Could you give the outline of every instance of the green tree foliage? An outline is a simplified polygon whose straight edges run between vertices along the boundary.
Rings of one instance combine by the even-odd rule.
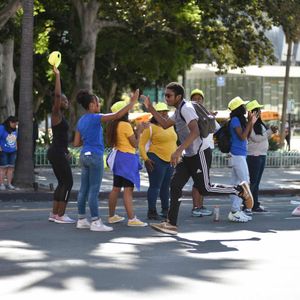
[[[52,68],[48,62],[48,56],[53,51],[58,50],[62,53],[63,61],[60,68],[62,74],[62,87],[67,96],[72,89],[73,85],[75,69],[74,66],[74,62],[76,59],[74,48],[72,41],[71,31],[72,25],[72,7],[69,1],[64,2],[58,1],[35,1],[34,52],[34,62],[35,66],[34,71],[34,112],[38,114],[38,119],[44,119],[46,114],[51,110],[52,92],[54,88],[53,83],[53,73]]]
[[[261,1],[230,0],[224,1],[193,1],[134,0],[106,1],[99,0],[98,20],[104,22],[117,22],[121,26],[112,28],[107,27],[99,32],[95,57],[95,66],[93,84],[93,89],[107,101],[111,101],[116,95],[120,95],[125,89],[139,87],[143,88],[150,85],[162,86],[171,80],[176,80],[177,76],[196,62],[211,62],[216,61],[221,71],[226,71],[227,66],[240,67],[253,63],[261,63],[273,60],[271,44],[263,34],[264,30],[270,28],[270,20],[263,12]],[[54,50],[61,51],[63,59],[60,69],[65,93],[72,98],[75,84],[76,65],[86,50],[81,46],[81,24],[74,6],[71,1],[47,0],[35,1],[35,29],[34,84],[35,110],[39,107],[41,112],[50,109],[50,95],[53,88],[50,67],[47,62],[47,58],[50,52]]]
[[[264,33],[266,30],[271,28],[271,20],[266,15],[263,3],[259,0],[249,1],[245,0],[207,1],[197,1],[202,12],[202,30],[199,34],[198,45],[196,55],[196,60],[201,61],[206,60],[207,62],[216,61],[220,70],[225,72],[228,67],[242,67],[252,64],[274,63],[273,49],[271,42],[267,39]]]
[[[132,88],[139,87],[143,89],[145,86],[155,84],[162,85],[171,80],[176,80],[178,75],[186,67],[191,65],[193,58],[191,54],[191,44],[190,40],[195,38],[200,29],[200,11],[193,1],[186,1],[186,5],[179,5],[179,1],[174,1],[166,3],[166,1],[130,1],[132,9],[118,9],[120,16],[124,16],[123,21],[127,25],[118,30],[112,29],[107,29],[99,34],[98,44],[96,58],[96,79],[95,83],[98,83],[100,92],[101,90],[105,97],[105,84],[110,84],[110,80],[117,83],[119,92],[130,83]],[[127,3],[121,3],[126,7]]]
[[[281,26],[285,34],[287,43],[290,41],[294,42],[298,42],[300,38],[300,2],[297,0],[291,0],[287,1],[281,0],[265,0],[265,8],[273,22],[274,25]]]

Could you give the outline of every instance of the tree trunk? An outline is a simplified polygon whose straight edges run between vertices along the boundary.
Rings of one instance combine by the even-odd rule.
[[[287,112],[288,91],[289,89],[289,75],[291,62],[292,44],[291,38],[288,42],[288,47],[286,63],[286,70],[284,82],[284,89],[283,98],[282,113],[280,131],[280,147],[282,148],[284,147],[285,133],[285,128]]]
[[[14,43],[14,39],[10,39],[1,44],[0,45],[0,122],[2,123],[7,117],[11,115],[15,115],[14,92],[14,84],[16,76],[14,70],[13,65]]]
[[[72,0],[75,7],[80,21],[81,27],[81,43],[78,50],[79,54],[79,57],[76,64],[75,82],[75,86],[71,96],[70,115],[70,131],[74,128],[78,117],[83,113],[83,109],[77,104],[75,99],[77,92],[81,89],[86,89],[92,92],[93,80],[93,74],[95,66],[95,56],[97,39],[99,31],[99,25],[97,21],[98,12],[100,4],[97,0],[92,0],[86,3],[81,0]]]
[[[16,167],[16,171],[14,181],[17,185],[25,187],[32,187],[34,180],[34,166],[32,157],[33,147],[33,110],[32,106],[33,92],[33,19],[33,6],[34,8],[33,0],[22,0],[23,8],[24,12],[22,20],[21,58],[20,65],[20,84],[19,117],[18,146],[18,153]]]
[[[70,127],[74,128],[77,117],[83,113],[82,108],[78,106],[75,100],[75,96],[80,89],[86,89],[92,92],[93,84],[93,77],[95,66],[95,59],[97,40],[99,32],[103,29],[109,27],[123,27],[125,26],[115,21],[98,20],[100,4],[99,0],[82,1],[84,0],[72,0],[74,6],[75,6],[81,25],[81,43],[79,47],[79,58],[76,65],[76,72],[75,76],[76,80],[76,84],[72,95],[70,111]]]
[[[95,32],[91,26],[87,25],[81,30],[85,32],[82,36],[82,40],[80,48],[82,51],[81,56],[76,65],[75,82],[75,89],[73,93],[75,100],[76,93],[81,89],[86,89],[92,92],[93,80],[93,74],[95,66],[95,57],[96,47],[98,32]],[[83,110],[74,100],[75,112],[76,117],[83,114]]]
[[[110,88],[110,90],[109,90],[107,95],[106,96],[106,111],[109,112],[110,112],[110,108],[112,105],[113,99],[116,93],[117,87],[118,86],[116,81],[112,81]]]
[[[11,17],[12,17],[20,6],[21,2],[20,0],[10,0],[6,6],[0,11],[0,30],[10,18]]]
[[[14,39],[9,39],[0,43],[0,122],[2,122],[10,115],[15,115],[15,111],[14,96],[13,94],[14,90],[14,84],[16,76],[14,70],[13,65],[14,43]],[[6,6],[0,11],[0,31],[9,19],[15,14],[17,10],[20,6],[20,0],[10,0]]]

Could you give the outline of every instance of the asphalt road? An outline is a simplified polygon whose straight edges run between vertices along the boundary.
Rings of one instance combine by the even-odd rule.
[[[179,234],[175,237],[158,233],[149,227],[141,228],[128,228],[125,223],[115,224],[113,232],[105,233],[76,229],[74,225],[61,225],[48,222],[47,218],[51,201],[18,201],[0,202],[0,299],[40,299],[44,297],[64,299],[93,299],[129,299],[183,299],[187,297],[218,299],[275,299],[298,300],[300,289],[299,285],[300,271],[300,217],[291,217],[291,212],[296,205],[291,204],[291,200],[300,202],[300,197],[279,197],[274,196],[261,198],[269,213],[254,216],[254,220],[245,224],[229,223],[226,217],[231,203],[227,197],[210,198],[206,201],[208,208],[219,203],[221,215],[220,222],[214,222],[212,217],[195,218],[190,216],[191,202],[184,198],[180,209]],[[145,218],[146,208],[146,199],[136,199],[135,204],[137,215],[141,218]],[[102,202],[100,208],[103,220],[107,221],[107,201]],[[76,217],[76,204],[71,201],[68,211],[70,216]],[[117,212],[124,214],[122,204]]]

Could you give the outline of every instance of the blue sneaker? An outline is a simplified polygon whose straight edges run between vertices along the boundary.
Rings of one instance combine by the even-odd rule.
[[[199,208],[197,207],[196,206],[193,210],[192,208],[192,216],[196,217],[209,216],[210,216],[214,213],[206,208],[206,207],[203,206]]]
[[[165,220],[168,216],[168,209],[162,209],[159,215],[163,218],[165,218]]]

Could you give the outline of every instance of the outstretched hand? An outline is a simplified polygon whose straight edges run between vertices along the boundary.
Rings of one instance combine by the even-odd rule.
[[[149,96],[141,95],[140,97],[143,101],[146,108],[148,110],[151,105],[152,105],[151,102],[150,98]]]
[[[130,99],[130,103],[131,103],[135,104],[137,101],[139,97],[139,89],[135,90],[135,91],[132,95]]]

